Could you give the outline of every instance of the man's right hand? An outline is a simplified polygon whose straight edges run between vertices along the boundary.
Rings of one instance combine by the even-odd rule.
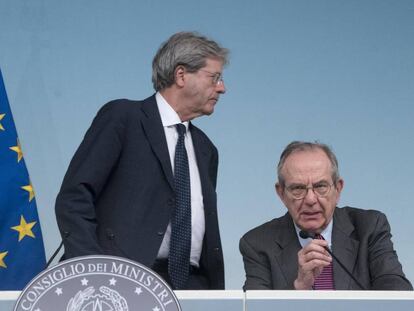
[[[294,283],[294,288],[297,290],[306,290],[311,289],[317,276],[319,276],[322,271],[324,267],[328,266],[331,262],[332,258],[329,254],[325,248],[329,245],[326,240],[313,239],[312,241],[298,252],[298,275]]]

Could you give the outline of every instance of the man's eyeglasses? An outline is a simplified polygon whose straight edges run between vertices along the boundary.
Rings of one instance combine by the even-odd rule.
[[[221,73],[215,73],[202,69],[198,69],[201,71],[208,73],[212,79],[212,83],[215,85],[218,85],[223,83],[223,77]]]
[[[313,186],[309,186],[302,184],[295,184],[288,186],[285,188],[290,195],[295,199],[299,200],[305,198],[308,192],[308,190],[312,190],[316,196],[321,197],[326,197],[329,193],[331,189],[334,184],[331,184],[327,182],[318,182],[318,183],[311,185]]]

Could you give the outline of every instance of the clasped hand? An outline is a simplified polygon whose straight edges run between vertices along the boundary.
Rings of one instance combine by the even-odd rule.
[[[328,247],[328,243],[324,240],[314,239],[312,241],[298,252],[298,274],[294,284],[295,289],[302,290],[311,289],[314,283],[316,278],[320,275],[324,267],[328,266],[331,262],[332,258],[324,247]]]

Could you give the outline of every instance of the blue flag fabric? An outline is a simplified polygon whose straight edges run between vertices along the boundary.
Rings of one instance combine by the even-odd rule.
[[[41,230],[33,188],[31,184],[14,123],[5,88],[2,75],[0,69],[0,290],[22,290],[27,283],[45,267],[45,253]]]

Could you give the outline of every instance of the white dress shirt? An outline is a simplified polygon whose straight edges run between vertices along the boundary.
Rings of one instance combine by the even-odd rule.
[[[332,219],[326,228],[320,233],[323,237],[328,243],[329,248],[331,248],[332,233],[333,223],[333,219]],[[304,239],[300,237],[299,232],[302,230],[294,223],[297,235],[302,248],[306,246],[312,239],[310,238]]]
[[[189,121],[181,122],[179,116],[158,91],[155,96],[166,138],[172,168],[174,173],[174,164],[175,150],[178,138],[178,134],[175,125],[182,123],[187,129],[184,140],[188,158],[189,166],[191,194],[191,215],[192,235],[190,261],[192,265],[199,267],[199,261],[201,254],[203,241],[205,230],[205,224],[203,200],[200,177],[195,154],[191,133],[189,129]],[[159,259],[164,259],[168,258],[171,233],[171,222],[167,228],[159,251],[157,257]]]

